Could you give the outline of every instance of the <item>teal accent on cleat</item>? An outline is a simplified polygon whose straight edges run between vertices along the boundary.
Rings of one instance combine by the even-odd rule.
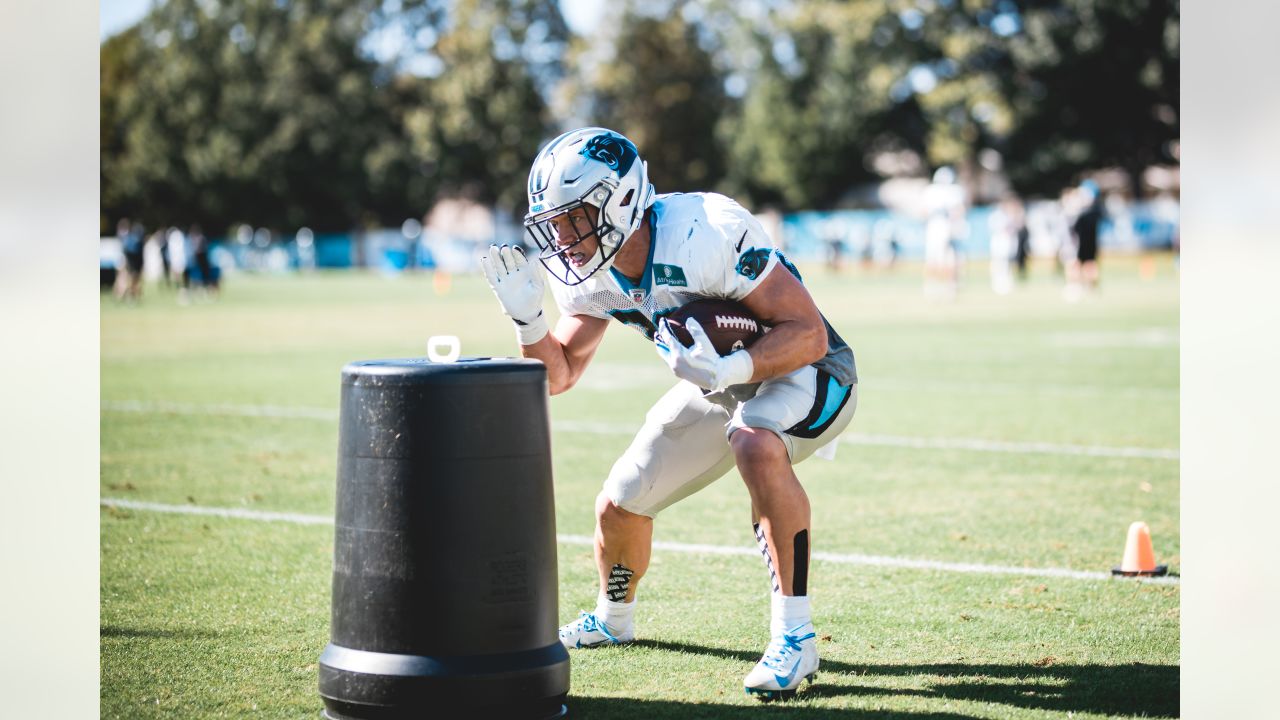
[[[559,631],[559,638],[563,646],[568,649],[578,649],[594,647],[602,645],[614,645],[627,643],[634,639],[634,628],[627,628],[621,631],[611,628],[594,614],[581,611],[578,619],[561,627]]]
[[[797,690],[787,690],[779,691],[744,688],[745,693],[762,702],[769,702],[790,700],[796,696]]]
[[[784,699],[794,696],[796,689],[806,680],[812,680],[816,675],[819,663],[816,645],[816,635],[809,622],[785,632],[772,640],[761,659],[744,680],[744,691],[765,700]]]

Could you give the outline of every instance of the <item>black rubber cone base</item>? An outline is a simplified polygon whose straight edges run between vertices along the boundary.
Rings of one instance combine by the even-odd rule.
[[[1118,567],[1113,568],[1112,572],[1113,576],[1136,577],[1144,577],[1165,576],[1168,572],[1168,565],[1157,565],[1154,570],[1148,571],[1126,571]]]
[[[462,700],[440,704],[430,708],[377,707],[328,701],[320,716],[325,720],[421,720],[438,717],[442,720],[460,720],[466,718],[498,718],[514,720],[557,720],[568,716],[567,706],[563,703],[566,697],[562,696],[548,702],[524,703],[509,706],[468,703]]]

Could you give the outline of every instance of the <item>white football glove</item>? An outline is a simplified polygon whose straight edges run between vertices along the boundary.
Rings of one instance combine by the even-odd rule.
[[[542,311],[542,304],[544,292],[544,278],[541,268],[529,261],[521,248],[504,245],[500,246],[491,245],[486,255],[480,257],[482,271],[507,316],[515,323],[519,342],[523,345],[533,345],[548,333],[548,326]]]
[[[692,347],[685,347],[675,336],[666,318],[660,321],[654,339],[657,352],[677,376],[711,392],[719,392],[730,386],[749,382],[754,372],[753,360],[744,348],[723,357],[718,354],[700,324],[691,317],[684,323],[694,341]]]

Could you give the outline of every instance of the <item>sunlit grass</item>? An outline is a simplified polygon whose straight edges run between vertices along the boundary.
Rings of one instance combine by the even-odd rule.
[[[174,292],[153,286],[137,308],[102,299],[102,496],[173,504],[272,510],[332,517],[336,468],[339,372],[348,360],[422,355],[432,334],[459,334],[467,355],[511,355],[515,336],[479,277],[455,277],[443,296],[427,274],[394,278],[344,272],[300,277],[231,276],[219,300],[182,305]],[[1176,450],[1178,446],[1178,282],[1170,261],[1160,260],[1155,279],[1143,280],[1131,259],[1107,261],[1101,294],[1069,305],[1046,266],[1011,297],[992,296],[975,264],[956,303],[926,302],[914,266],[888,274],[801,267],[821,308],[858,354],[861,404],[849,433]],[[798,718],[911,716],[953,717],[1177,716],[1179,678],[1179,587],[1125,582],[1024,578],[818,563],[810,580],[824,663],[819,684],[767,714]],[[103,508],[101,556],[101,688],[103,717],[316,717],[316,661],[327,640],[332,528]],[[845,444],[834,461],[810,460],[798,468],[814,503],[814,550],[985,564],[1105,571],[1118,562],[1129,522],[1143,518],[1152,528],[1160,561],[1179,568],[1177,460],[941,450]],[[573,716],[592,718],[739,717],[755,704],[741,693],[741,679],[764,646],[768,604],[763,566],[748,556],[709,557],[658,551],[641,591],[639,645],[573,654]],[[634,428],[670,382],[651,347],[629,329],[613,328],[582,386],[551,401],[552,420]],[[592,530],[591,499],[629,437],[558,430],[553,436],[558,531],[585,536]],[[750,547],[749,507],[739,478],[733,473],[658,518],[660,540]],[[585,545],[560,545],[560,616],[566,620],[594,603],[594,566]],[[298,417],[249,417],[236,408],[302,409]]]

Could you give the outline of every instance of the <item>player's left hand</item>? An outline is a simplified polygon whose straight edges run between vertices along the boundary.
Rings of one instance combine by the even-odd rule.
[[[666,319],[660,320],[654,338],[655,346],[659,355],[668,365],[676,376],[709,391],[718,392],[730,386],[749,382],[754,372],[753,362],[747,351],[742,349],[723,357],[717,353],[706,333],[696,319],[690,318],[684,323],[694,342],[691,347],[684,346],[675,336]]]

